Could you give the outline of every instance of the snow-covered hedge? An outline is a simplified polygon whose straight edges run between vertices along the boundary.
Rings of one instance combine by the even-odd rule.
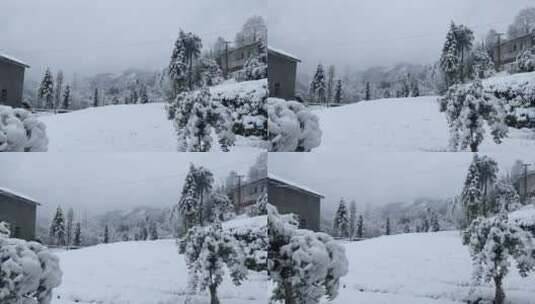
[[[0,106],[0,152],[42,152],[47,151],[48,145],[48,139],[46,135],[46,127],[43,122],[38,121],[34,115],[24,109],[12,108],[8,106]]]
[[[47,248],[36,242],[27,242],[23,240],[6,238],[0,235],[0,303],[5,304],[47,304],[51,303],[52,294],[52,290],[60,285],[61,281],[62,273],[59,267],[59,261],[57,257],[50,252]]]
[[[320,129],[318,117],[314,114],[302,104],[296,101],[288,101],[277,98],[268,98],[267,104],[269,121],[268,126],[270,145],[270,151],[277,152],[308,152],[320,145],[322,133]]]

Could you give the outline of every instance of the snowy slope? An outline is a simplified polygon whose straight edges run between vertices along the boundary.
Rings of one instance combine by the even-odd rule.
[[[367,150],[389,152],[429,151],[447,151],[449,135],[447,123],[444,114],[439,112],[439,107],[436,96],[425,97],[375,100],[333,108],[318,109],[313,112],[320,118],[320,125],[323,133],[321,146],[313,151],[316,152],[335,151],[340,149],[351,150]],[[535,135],[533,131],[510,129],[510,134],[501,145],[494,144],[488,135],[480,147],[480,152],[513,152],[521,150],[535,149]]]
[[[46,124],[49,140],[48,152],[176,152],[176,136],[172,121],[166,119],[165,103],[150,103],[152,104],[113,105],[86,109],[65,114],[47,115],[39,118]],[[244,138],[238,138],[237,145],[230,150],[251,150],[258,151],[258,149],[250,147],[256,144]]]
[[[357,303],[376,304],[381,303],[442,304],[463,303],[470,291],[471,261],[467,248],[462,245],[458,230],[450,232],[427,233],[392,235],[359,242],[345,243],[347,257],[350,262],[349,273],[346,277],[342,278],[339,296],[329,304],[348,304]],[[505,282],[506,296],[510,303],[521,304],[535,304],[535,275],[522,280],[512,269]],[[476,288],[474,296],[492,297],[494,292],[490,285]]]
[[[62,285],[55,291],[52,304],[80,303],[85,304],[93,303],[106,304],[171,304],[184,302],[187,283],[187,274],[183,256],[179,255],[174,239],[153,241],[127,242],[100,245],[92,247],[64,252],[58,252],[61,268],[64,273]],[[235,287],[228,277],[218,291],[222,304],[228,303],[245,304],[267,304],[267,275],[263,274],[250,273],[249,280],[239,287]],[[208,297],[200,296],[195,303],[199,304],[209,303]]]

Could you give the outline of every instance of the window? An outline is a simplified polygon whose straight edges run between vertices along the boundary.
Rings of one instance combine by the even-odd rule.
[[[274,94],[275,96],[279,96],[280,94],[280,83],[275,83],[274,88]]]
[[[299,228],[303,229],[306,228],[306,220],[303,218],[301,218],[299,222]]]
[[[0,95],[0,103],[7,103],[7,89],[2,89]]]
[[[11,237],[14,238],[20,238],[21,234],[21,230],[19,226],[15,226],[14,229],[11,230]]]

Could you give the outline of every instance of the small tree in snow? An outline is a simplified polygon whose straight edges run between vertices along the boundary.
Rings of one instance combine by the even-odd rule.
[[[342,85],[342,81],[339,79],[336,84],[334,97],[334,101],[338,104],[340,104],[341,103],[344,96]]]
[[[192,300],[191,295],[198,291],[202,291],[208,289],[210,293],[210,304],[220,304],[217,294],[217,289],[223,281],[224,270],[222,266],[226,265],[233,282],[237,287],[247,277],[247,269],[245,266],[245,259],[239,242],[230,234],[222,229],[221,224],[213,224],[207,227],[195,227],[189,230],[188,235],[179,243],[179,251],[185,258],[189,276],[188,289],[190,292],[185,302],[190,304]]]
[[[388,216],[386,219],[385,231],[385,235],[390,235],[391,233],[391,228],[390,219]]]
[[[313,100],[317,102],[323,103],[327,102],[327,97],[326,78],[325,73],[323,67],[324,66],[320,63],[317,68],[316,72],[315,72],[313,80],[310,87],[310,92]]]
[[[356,232],[357,223],[356,208],[356,203],[355,201],[351,201],[350,206],[349,226],[349,238],[353,238],[355,236]]]
[[[213,179],[213,174],[208,170],[202,167],[197,167],[191,164],[188,174],[186,176],[181,195],[176,207],[182,217],[184,226],[186,230],[197,225],[204,225],[207,216],[204,213],[204,206],[205,200],[210,194],[212,190],[214,180]]]
[[[535,70],[535,55],[533,49],[526,49],[519,53],[516,58],[515,65],[516,69],[520,72],[531,72]]]
[[[361,215],[359,215],[357,225],[357,231],[356,229],[357,237],[359,238],[363,238],[364,232],[364,227],[363,216]]]
[[[98,107],[100,103],[99,98],[99,92],[98,88],[95,88],[93,98],[93,107]]]
[[[185,34],[181,29],[179,35],[175,43],[167,70],[169,78],[172,84],[172,92],[170,101],[174,100],[177,95],[187,90],[188,84],[188,69],[186,53],[186,48],[185,43],[183,38]]]
[[[521,277],[526,277],[529,273],[535,269],[535,249],[530,233],[524,230],[517,225],[509,221],[506,214],[503,213],[498,216],[486,219],[481,217],[474,220],[468,228],[464,231],[463,238],[464,244],[469,246],[473,262],[473,278],[475,282],[488,282],[493,281],[495,288],[494,304],[503,304],[505,299],[505,294],[503,288],[503,281],[508,273],[510,265],[508,261],[513,260],[516,262],[516,267]]]
[[[70,106],[70,94],[71,90],[69,85],[67,85],[63,93],[62,105],[63,109],[68,109]]]
[[[151,240],[155,240],[159,239],[158,233],[158,229],[157,225],[155,221],[151,221],[149,227],[149,239]]]
[[[503,177],[498,180],[498,181],[494,186],[492,193],[493,206],[491,207],[493,213],[504,212],[511,212],[516,210],[522,207],[520,196],[517,191],[515,187],[512,183],[510,179]]]
[[[108,242],[109,244],[109,230],[108,225],[105,225],[104,230],[103,242],[107,244]]]
[[[494,63],[487,50],[482,44],[473,50],[471,61],[472,61],[472,68],[473,78],[477,78],[482,79],[488,78],[494,75],[496,71],[495,70]]]
[[[499,99],[484,91],[481,80],[477,79],[472,84],[466,85],[455,85],[449,88],[447,94],[440,99],[440,111],[446,113],[447,118],[450,129],[450,147],[455,150],[470,148],[472,152],[477,152],[479,146],[483,140],[485,131],[484,122],[490,127],[492,136],[495,143],[500,144],[508,133],[508,129],[505,123],[505,114],[503,105]]]
[[[343,248],[329,235],[322,233],[315,233],[305,229],[298,230],[296,221],[291,217],[279,215],[275,207],[268,205],[268,234],[269,238],[268,257],[268,269],[274,285],[272,297],[272,301],[282,301],[286,304],[311,303],[319,303],[320,299],[325,296],[330,300],[336,298],[338,291],[340,278],[348,273],[348,262]]]
[[[62,70],[58,71],[56,78],[56,82],[55,97],[54,108],[57,109],[62,105],[61,103],[62,99],[63,87],[63,82],[64,78]]]
[[[350,221],[349,218],[349,213],[344,200],[342,200],[344,199],[340,200],[339,205],[334,218],[334,230],[337,236],[344,237],[344,238],[349,237],[350,226],[349,225]]]
[[[66,233],[65,220],[63,212],[63,210],[58,206],[50,228],[50,239],[51,243],[55,245],[62,246],[66,245]]]
[[[49,68],[47,68],[45,72],[45,74],[41,82],[38,92],[38,97],[42,102],[44,98],[45,105],[43,106],[48,109],[53,109],[54,107],[54,82],[52,74]]]
[[[234,212],[234,204],[229,198],[226,193],[220,191],[216,191],[210,195],[210,202],[213,220],[211,221],[224,221],[228,220],[233,216]]]
[[[73,227],[74,215],[74,210],[71,208],[69,208],[67,216],[66,233],[66,243],[68,246],[72,244],[73,239],[74,225]]]
[[[78,222],[77,222],[75,227],[74,236],[73,245],[76,246],[80,246],[82,245],[81,232],[81,224]]]

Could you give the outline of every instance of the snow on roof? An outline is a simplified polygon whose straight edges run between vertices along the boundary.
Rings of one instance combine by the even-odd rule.
[[[16,197],[25,201],[33,204],[40,205],[36,200],[28,196],[14,191],[5,187],[0,187],[0,193],[2,193],[7,194],[7,195]]]
[[[268,173],[268,179],[269,179],[283,183],[290,186],[304,191],[320,197],[322,198],[326,197],[324,195],[309,188],[305,186],[297,184],[298,183],[292,182],[274,175],[272,173]]]
[[[0,53],[0,59],[3,59],[19,65],[21,65],[27,68],[30,67],[28,64],[12,56],[2,53]]]
[[[298,57],[292,54],[282,50],[268,46],[268,51],[270,51],[291,59],[293,59],[299,62],[301,61]]]

